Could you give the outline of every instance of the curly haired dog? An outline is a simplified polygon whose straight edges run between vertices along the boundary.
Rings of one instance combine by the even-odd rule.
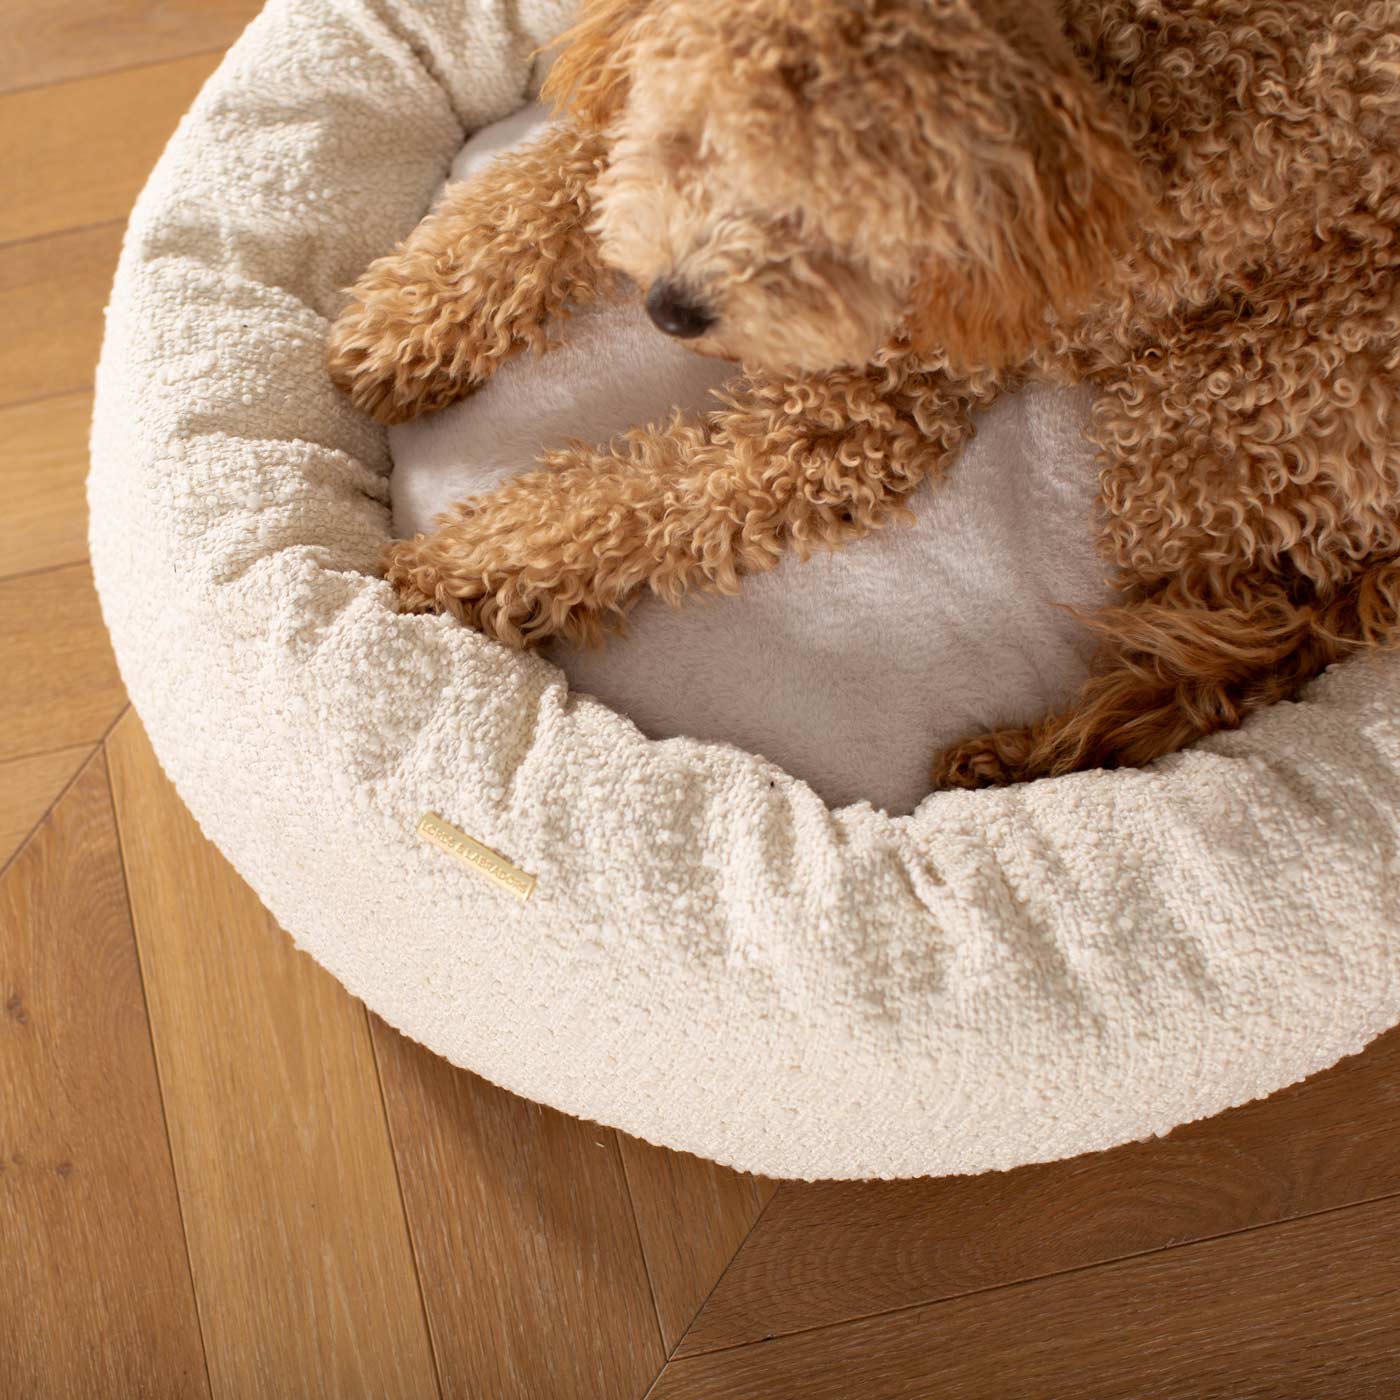
[[[546,324],[570,306],[613,293],[618,270],[643,289],[655,324],[743,367],[712,414],[549,454],[541,468],[460,506],[432,533],[391,547],[387,572],[409,608],[441,608],[512,644],[598,638],[646,587],[673,601],[695,589],[733,591],[744,572],[772,567],[783,549],[838,545],[892,519],[918,483],[946,471],[971,433],[973,412],[1030,377],[1094,386],[1103,548],[1123,588],[1122,603],[1091,619],[1101,639],[1096,666],[1075,704],[1028,727],[978,736],[938,757],[934,783],[971,786],[1151,760],[1290,694],[1334,660],[1400,636],[1400,0],[588,0],[548,83],[565,116],[545,139],[461,189],[361,280],[332,337],[333,377],[372,415],[393,422],[466,395],[509,355],[546,346]]]

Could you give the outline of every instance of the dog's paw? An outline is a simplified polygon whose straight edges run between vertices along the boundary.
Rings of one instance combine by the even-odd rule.
[[[383,574],[398,595],[399,610],[404,613],[423,613],[444,610],[438,598],[438,581],[436,570],[430,565],[419,561],[418,552],[421,542],[420,538],[393,541],[386,549],[382,558]]]
[[[332,382],[347,395],[359,409],[382,423],[391,424],[403,421],[413,416],[413,406],[401,398],[391,352],[383,341],[369,338],[360,330],[364,318],[347,314],[334,326],[328,349],[328,367]]]
[[[1026,780],[1039,775],[1032,771],[1029,761],[1031,746],[1029,731],[1008,729],[984,734],[947,748],[935,760],[932,771],[932,782],[935,789],[973,789],[1005,785]]]
[[[452,371],[447,347],[435,343],[429,329],[409,317],[399,315],[376,299],[353,302],[335,322],[329,339],[327,360],[331,381],[346,393],[360,409],[378,421],[392,425],[444,406],[468,394],[476,385]]]
[[[585,579],[556,569],[548,578],[537,569],[498,560],[488,565],[463,548],[459,539],[442,546],[431,535],[393,543],[385,553],[385,576],[398,593],[401,612],[441,611],[514,649],[529,648],[555,638],[580,646],[597,645],[606,631],[603,612],[588,595]]]

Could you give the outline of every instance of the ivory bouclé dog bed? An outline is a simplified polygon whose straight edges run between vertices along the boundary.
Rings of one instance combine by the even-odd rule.
[[[329,384],[325,338],[348,283],[417,222],[469,133],[518,109],[531,95],[535,51],[568,21],[568,6],[539,0],[275,0],[231,52],[186,118],[133,213],[113,293],[97,390],[90,489],[93,567],[123,675],[164,766],[203,827],[302,946],[391,1023],[443,1055],[531,1099],[748,1170],[783,1177],[889,1177],[1005,1168],[1136,1140],[1275,1090],[1356,1051],[1400,1018],[1400,657],[1365,657],[1334,668],[1291,702],[1143,771],[1095,772],[1010,789],[934,794],[903,816],[860,802],[833,809],[799,776],[724,742],[647,738],[625,715],[570,687],[549,659],[514,653],[444,618],[400,615],[376,565],[391,528],[387,437]],[[428,813],[441,818],[437,845],[419,833]]]

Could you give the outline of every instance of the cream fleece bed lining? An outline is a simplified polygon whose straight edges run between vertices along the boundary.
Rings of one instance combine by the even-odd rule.
[[[516,1092],[652,1140],[774,1176],[893,1176],[1006,1168],[1141,1138],[1280,1088],[1355,1051],[1400,1017],[1400,660],[1353,660],[1243,728],[1139,772],[1095,773],[1003,792],[936,795],[902,818],[859,804],[832,811],[803,781],[736,748],[684,739],[650,741],[602,703],[569,692],[559,671],[436,618],[399,617],[374,565],[389,529],[386,439],[326,383],[322,344],[345,285],[422,214],[467,133],[519,107],[528,92],[532,50],[568,18],[560,4],[275,0],[232,51],[186,118],[135,208],[113,292],[97,389],[90,491],[94,572],[124,678],[162,760],[194,815],[301,945],[406,1034]],[[538,877],[535,896],[523,905],[414,835],[423,812],[434,811]]]

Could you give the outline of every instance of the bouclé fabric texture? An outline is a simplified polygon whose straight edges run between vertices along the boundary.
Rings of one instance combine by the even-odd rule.
[[[1352,660],[1244,726],[1140,771],[1088,773],[1012,789],[937,794],[903,817],[860,804],[833,810],[799,779],[737,748],[685,739],[650,740],[539,657],[516,655],[443,618],[399,615],[375,567],[390,530],[386,436],[332,389],[324,370],[326,332],[347,284],[418,221],[468,133],[517,109],[530,93],[533,50],[568,20],[563,5],[502,0],[275,0],[232,50],[185,120],[135,209],[114,286],[97,389],[90,491],[93,567],[124,679],[164,764],[195,816],[301,946],[404,1033],[517,1093],[666,1145],[778,1177],[859,1177],[983,1171],[1105,1148],[1258,1097],[1336,1061],[1400,1019],[1400,660]],[[534,898],[522,904],[414,835],[431,810],[538,877]]]

